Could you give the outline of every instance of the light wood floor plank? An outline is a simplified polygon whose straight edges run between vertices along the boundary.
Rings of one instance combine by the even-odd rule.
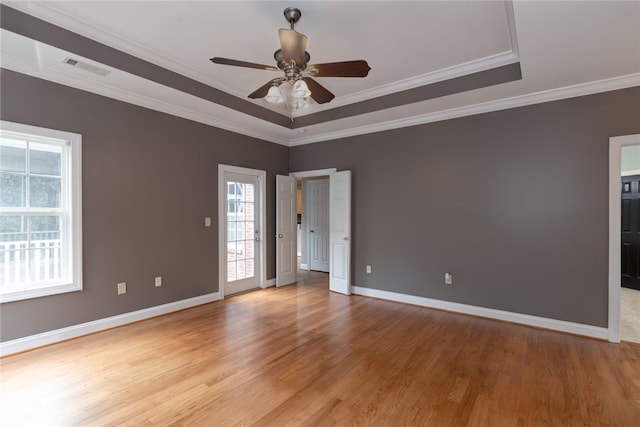
[[[310,273],[295,286],[259,291],[1,359],[0,425],[159,426],[173,425],[196,426],[413,426],[640,426],[640,344],[624,343],[617,345],[585,338],[357,296],[347,297],[329,292],[325,275]]]

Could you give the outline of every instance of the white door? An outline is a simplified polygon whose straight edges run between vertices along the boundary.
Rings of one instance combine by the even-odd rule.
[[[310,200],[308,204],[309,208],[309,212],[308,216],[309,222],[309,232],[308,236],[309,248],[309,266],[311,270],[329,272],[329,180],[327,179],[309,181],[307,186]]]
[[[350,279],[350,255],[351,249],[350,245],[351,233],[351,171],[342,171],[330,174],[330,195],[329,199],[330,215],[330,275],[329,287],[331,291],[349,295],[351,290]]]
[[[260,287],[262,283],[261,274],[262,269],[261,220],[262,200],[260,180],[260,175],[230,171],[228,166],[221,165],[221,170],[221,229],[221,250],[224,261],[221,266],[221,275],[222,281],[221,296],[229,295]]]
[[[297,264],[297,252],[296,248],[297,236],[297,226],[296,203],[297,190],[296,179],[292,177],[277,175],[276,182],[276,286],[282,286],[296,282]]]

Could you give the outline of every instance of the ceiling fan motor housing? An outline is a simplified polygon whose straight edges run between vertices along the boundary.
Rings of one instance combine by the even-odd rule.
[[[307,65],[310,60],[310,54],[305,51],[304,57],[304,61],[302,64],[298,64],[293,60],[288,63],[283,59],[283,54],[281,49],[277,49],[274,54],[274,59],[276,60],[278,68],[285,72],[286,81],[292,83],[300,78],[302,72],[306,69]]]

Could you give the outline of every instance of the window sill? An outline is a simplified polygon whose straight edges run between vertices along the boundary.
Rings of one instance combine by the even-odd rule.
[[[81,284],[68,283],[69,284],[59,284],[27,289],[16,290],[10,291],[12,290],[3,291],[0,295],[0,303],[4,303],[17,301],[41,297],[83,290]]]

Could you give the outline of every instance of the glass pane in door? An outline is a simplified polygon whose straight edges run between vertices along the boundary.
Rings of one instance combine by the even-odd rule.
[[[255,254],[255,196],[255,185],[251,183],[235,182],[229,181],[226,186],[227,190],[226,198],[227,210],[227,282],[231,282],[254,277],[256,275],[254,258]]]

